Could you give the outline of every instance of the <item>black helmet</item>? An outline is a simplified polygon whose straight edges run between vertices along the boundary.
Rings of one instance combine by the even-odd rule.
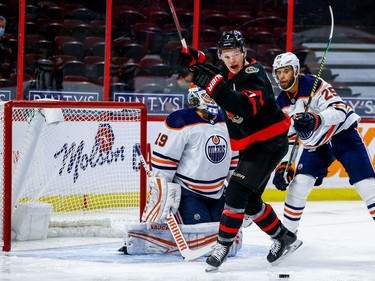
[[[234,49],[241,49],[241,51],[244,51],[245,41],[245,40],[241,32],[236,30],[233,30],[229,31],[224,31],[221,36],[219,40],[218,45],[219,50]]]

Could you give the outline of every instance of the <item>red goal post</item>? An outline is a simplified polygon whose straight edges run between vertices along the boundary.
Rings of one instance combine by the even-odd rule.
[[[11,240],[28,240],[30,229],[26,229],[23,215],[36,208],[36,214],[41,211],[50,209],[43,218],[50,227],[54,227],[53,236],[59,236],[59,229],[67,225],[88,227],[95,225],[107,230],[124,231],[125,223],[139,221],[145,203],[146,191],[146,176],[144,170],[140,168],[139,160],[135,151],[135,145],[140,144],[142,152],[146,156],[147,114],[146,106],[142,103],[98,102],[70,102],[46,100],[37,101],[8,101],[0,104],[0,123],[1,129],[0,138],[3,144],[0,153],[0,165],[3,171],[0,177],[1,190],[0,203],[0,234],[3,251],[11,251]],[[37,233],[45,238],[46,233]],[[39,239],[34,237],[29,240]]]

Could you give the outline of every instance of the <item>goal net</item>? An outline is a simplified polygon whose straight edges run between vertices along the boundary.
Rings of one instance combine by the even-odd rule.
[[[12,240],[29,240],[60,236],[84,236],[85,232],[92,236],[121,235],[127,223],[138,221],[145,202],[146,177],[141,167],[134,147],[139,144],[144,151],[146,145],[146,107],[141,103],[93,102],[31,101],[10,101],[0,104],[0,138],[2,145],[0,155],[0,166],[4,172],[0,175],[0,182],[2,189],[0,199],[0,233],[3,251],[10,251]],[[62,230],[70,227],[67,233]]]

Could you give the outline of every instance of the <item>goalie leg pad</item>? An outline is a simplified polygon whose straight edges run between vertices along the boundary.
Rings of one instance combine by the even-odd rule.
[[[133,255],[146,254],[179,254],[179,251],[171,233],[166,224],[144,223],[127,225],[124,237],[124,245],[126,248],[126,253]],[[204,223],[192,225],[180,225],[181,230],[190,249],[195,250],[206,246],[216,241],[219,227],[219,223],[217,221],[212,223]],[[230,255],[236,255],[242,245],[242,232],[240,231],[236,238],[234,243],[230,251]]]
[[[172,235],[167,225],[166,224],[146,223],[139,223],[139,224],[126,225],[126,230],[124,236],[124,245],[127,249],[127,253],[132,255],[145,254],[160,254],[175,253],[179,253],[178,249],[175,243]]]

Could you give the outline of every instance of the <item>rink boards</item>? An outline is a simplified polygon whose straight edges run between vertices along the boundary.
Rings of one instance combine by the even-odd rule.
[[[330,166],[328,175],[324,180],[321,186],[314,188],[313,192],[309,195],[309,200],[360,200],[359,196],[353,187],[350,185],[347,173],[341,164],[337,160]],[[375,121],[368,120],[365,122],[360,122],[358,129],[362,136],[369,153],[370,158],[374,167],[375,163]],[[265,201],[277,201],[284,200],[286,193],[278,190],[272,185],[272,181],[273,175],[271,175],[271,179],[267,186],[266,190],[263,197]],[[147,140],[152,146],[157,136],[163,121],[148,121],[148,135]],[[357,164],[361,166],[361,163]]]

